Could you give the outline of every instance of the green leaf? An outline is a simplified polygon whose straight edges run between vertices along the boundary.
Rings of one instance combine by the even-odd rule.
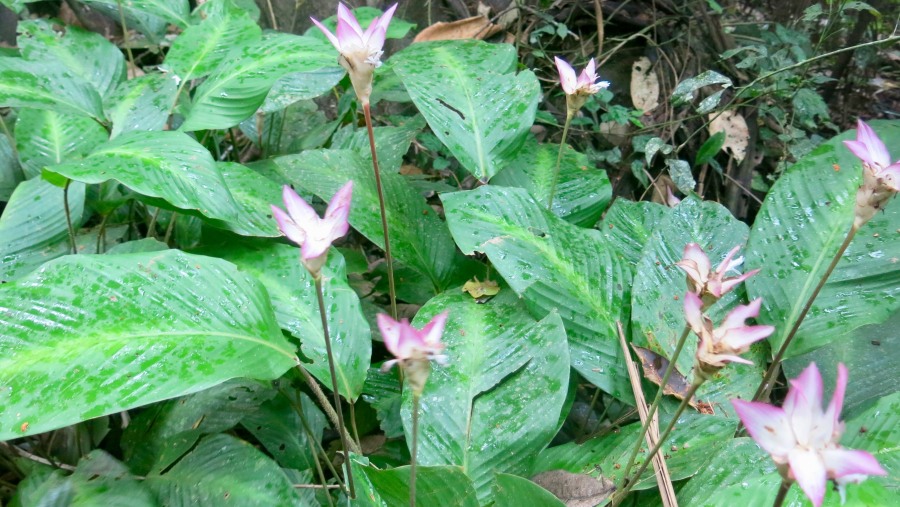
[[[720,151],[725,141],[725,131],[718,131],[707,139],[698,151],[695,159],[694,166],[697,167],[707,163],[714,158],[716,154]]]
[[[748,235],[748,227],[734,218],[730,211],[717,203],[690,197],[685,199],[658,223],[645,248],[637,269],[632,290],[632,342],[670,359],[677,343],[686,326],[684,314],[684,296],[687,290],[686,273],[674,264],[682,258],[685,246],[690,242],[699,243],[715,268],[731,249],[745,243]],[[724,384],[728,384],[727,395],[716,396],[714,401],[724,401],[725,397],[739,394],[751,398],[760,377],[759,366],[733,364],[721,372],[719,376],[704,385],[697,398],[706,400],[712,390],[717,390]],[[690,335],[677,361],[677,369],[687,377],[692,369],[697,343],[696,336]],[[739,303],[739,292],[732,291],[721,299],[708,313],[715,323],[719,324],[725,313]],[[756,268],[757,264],[747,263],[741,269],[746,270]],[[725,406],[724,410],[729,411],[731,406]]]
[[[321,96],[337,85],[347,72],[338,65],[307,72],[296,72],[284,75],[275,82],[267,95],[264,103],[259,109],[264,113],[270,113],[281,110],[290,105],[302,100],[312,99]]]
[[[302,353],[313,364],[303,364],[305,368],[328,388],[332,385],[328,364],[320,314],[313,280],[300,262],[298,247],[260,242],[210,247],[207,252],[224,258],[260,280],[270,295],[279,326],[300,340]],[[348,284],[343,258],[333,249],[323,270],[323,286],[336,371],[340,394],[349,400],[356,400],[362,391],[371,357],[371,332],[362,312],[359,298]]]
[[[527,505],[533,507],[565,507],[563,503],[552,494],[540,486],[525,478],[503,473],[498,473],[494,476],[493,489],[494,507],[519,507]]]
[[[228,57],[234,47],[242,47],[259,39],[262,32],[256,22],[244,13],[229,10],[222,18],[208,18],[199,24],[188,27],[173,41],[162,65],[164,70],[175,74],[182,87],[192,80],[207,76]]]
[[[602,222],[598,225],[598,229],[616,252],[619,259],[635,268],[642,257],[644,248],[658,224],[665,220],[671,212],[669,207],[647,201],[634,202],[619,198],[615,200],[606,213]]]
[[[16,146],[21,166],[27,178],[37,177],[45,167],[81,159],[99,145],[107,141],[108,135],[103,127],[88,117],[45,110],[25,108],[20,111],[16,124]]]
[[[8,202],[17,185],[25,178],[23,172],[19,164],[13,145],[7,136],[0,136],[0,202]]]
[[[539,82],[530,70],[514,74],[516,54],[513,46],[490,44],[479,40],[428,42],[413,44],[391,58],[395,72],[400,76],[411,98],[435,134],[466,169],[485,183],[516,157],[516,152],[524,141],[534,121],[540,94]]]
[[[708,86],[716,85],[720,85],[724,88],[732,87],[732,82],[730,78],[709,69],[697,76],[686,79],[678,84],[672,93],[672,100],[673,104],[692,102],[698,89]]]
[[[176,81],[172,76],[160,73],[154,73],[134,78],[120,84],[104,101],[104,109],[113,126],[109,138],[114,138],[125,132],[136,131],[154,131],[163,130],[168,120],[170,110],[175,101],[177,88]]]
[[[401,383],[397,371],[383,372],[375,368],[370,368],[364,385],[362,398],[375,409],[381,428],[387,438],[396,438],[404,435],[401,416]]]
[[[64,190],[39,178],[35,178],[19,184],[8,202],[0,219],[0,281],[9,281],[17,279],[29,273],[48,260],[70,253],[70,248],[64,202]],[[81,224],[84,206],[85,185],[78,183],[72,183],[69,188],[69,209],[72,222],[77,226]]]
[[[241,164],[229,162],[218,162],[217,166],[227,187],[237,204],[238,208],[236,217],[218,225],[219,226],[245,236],[277,237],[281,235],[276,223],[272,216],[271,205],[283,206],[282,199],[282,187],[274,181]]]
[[[379,169],[384,172],[396,173],[400,171],[401,165],[411,143],[424,127],[426,123],[417,115],[415,119],[400,127],[373,127],[373,135],[375,139],[376,152],[378,157]],[[337,131],[333,137],[331,147],[335,149],[344,149],[353,150],[371,166],[372,162],[371,150],[367,130],[363,128],[353,130],[350,126]]]
[[[0,57],[0,107],[28,107],[89,116],[98,120],[103,118],[102,104],[100,96],[91,84],[76,76],[66,73],[60,66],[49,63],[29,61],[21,58],[7,57]]]
[[[393,256],[421,273],[429,279],[436,292],[446,289],[452,280],[461,261],[446,226],[420,195],[398,174],[382,171],[381,176]],[[351,225],[379,247],[383,247],[383,238],[377,194],[372,167],[354,152],[346,150],[315,150],[276,159],[288,180],[328,202],[337,190],[349,180],[354,180],[353,199],[349,220]]]
[[[204,438],[200,444],[164,473],[147,475],[144,483],[153,491],[159,505],[189,505],[199,507],[219,507],[225,502],[248,507],[258,506],[263,507],[296,505],[299,498],[291,483],[278,465],[250,444],[227,435],[221,434]]]
[[[770,191],[753,225],[747,249],[747,265],[763,267],[762,272],[747,281],[747,291],[752,298],[763,297],[763,305],[759,320],[776,326],[776,332],[769,338],[773,351],[778,350],[851,227],[856,193],[860,181],[861,163],[840,141],[852,138],[852,132],[846,132],[823,144],[783,174]],[[845,337],[859,326],[881,323],[900,307],[900,243],[897,239],[900,228],[900,201],[894,199],[859,231],[813,304],[786,353],[786,357],[796,356]],[[873,121],[871,125],[887,146],[900,146],[900,123]]]
[[[874,405],[858,416],[846,422],[846,427],[841,442],[845,447],[867,451],[874,455],[879,462],[889,473],[885,476],[872,476],[868,481],[880,483],[895,494],[900,485],[898,474],[900,470],[900,425],[900,393],[895,392],[882,398]],[[850,370],[850,385],[853,386],[854,371]]]
[[[145,475],[153,470],[160,471],[169,467],[195,444],[201,436],[231,430],[246,416],[257,411],[262,403],[276,394],[267,383],[246,379],[234,379],[208,389],[183,397],[156,404],[138,413],[123,432],[121,443],[124,457],[133,472]]]
[[[583,473],[595,476],[599,474],[619,484],[641,426],[636,423],[626,426],[615,432],[591,439],[581,444],[573,442],[547,449],[539,455],[534,473],[560,469],[575,473]],[[664,453],[671,478],[677,481],[691,476],[708,467],[707,463],[729,442],[736,428],[737,419],[733,417],[712,416],[695,413],[681,415],[679,422],[659,452]],[[649,465],[634,488],[640,490],[655,487],[656,482],[653,467]],[[638,456],[636,464],[644,463],[648,449],[644,446]],[[660,427],[664,428],[670,418],[664,414],[661,418]]]
[[[569,222],[586,227],[592,227],[600,218],[612,197],[612,187],[605,171],[597,168],[588,160],[587,156],[566,145],[561,161],[557,186],[553,204],[554,213]],[[540,144],[530,137],[510,165],[491,180],[492,184],[524,188],[540,203],[546,205],[553,184],[553,180],[559,149],[558,144]]]
[[[666,162],[669,174],[678,189],[683,193],[688,194],[692,193],[696,185],[696,182],[693,177],[689,163],[683,160],[679,160],[667,159]]]
[[[399,506],[409,504],[409,484],[410,468],[406,466],[381,471],[368,463],[368,459],[352,454],[351,463],[357,490],[357,498],[350,503],[354,506],[367,507]],[[431,507],[478,507],[478,503],[472,483],[459,466],[422,466],[417,468],[416,483],[416,504]]]
[[[569,341],[572,366],[588,380],[619,399],[629,400],[633,397],[617,338],[616,321],[627,322],[631,273],[627,263],[621,260],[597,231],[581,229],[557,218],[536,202],[523,189],[483,186],[476,190],[444,194],[442,199],[451,233],[464,253],[485,252],[492,264],[516,293],[525,298],[530,310],[539,318],[556,309],[564,321]]]
[[[275,379],[297,362],[292,346],[282,337],[263,287],[225,261],[171,251],[161,253],[95,256],[71,256],[52,261],[39,271],[15,283],[0,286],[0,296],[6,303],[0,317],[0,345],[6,352],[0,361],[0,400],[5,409],[0,415],[0,440],[47,431],[87,419],[206,389],[230,378],[242,376],[261,379]]]
[[[282,467],[298,470],[305,470],[315,468],[318,457],[311,448],[314,442],[320,442],[326,423],[325,417],[310,397],[296,389],[281,391],[272,399],[262,404],[258,409],[244,418],[241,423],[266,449]]]
[[[206,217],[227,221],[236,221],[240,215],[238,206],[230,192],[209,151],[186,134],[179,132],[143,132],[135,131],[122,134],[108,143],[101,145],[81,161],[52,166],[49,170],[77,181],[93,184],[115,179],[134,191],[145,196],[160,198],[178,208],[198,211]]]
[[[267,33],[259,40],[245,43],[235,47],[232,51],[195,91],[192,104],[180,129],[186,131],[227,128],[236,125],[256,112],[277,79],[291,72],[307,72],[334,66],[334,61],[329,53],[330,45],[314,38],[281,33]]]
[[[66,26],[64,30],[58,30],[45,19],[21,21],[18,28],[19,33],[17,41],[23,57],[28,61],[57,64],[63,67],[92,86],[102,98],[107,96],[118,84],[126,79],[125,61],[121,50],[101,35],[73,26]]]
[[[558,429],[559,416],[566,398],[569,375],[569,357],[564,328],[558,314],[552,313],[538,322],[530,316],[514,292],[507,289],[486,304],[479,304],[468,295],[457,291],[449,291],[433,299],[419,311],[414,322],[415,327],[422,327],[436,314],[448,310],[449,315],[443,341],[446,345],[447,366],[433,367],[420,401],[418,457],[422,465],[459,465],[472,480],[482,504],[489,499],[495,471],[527,475],[537,453],[549,444]],[[411,439],[412,395],[406,388],[402,413],[408,443]],[[511,414],[528,414],[528,417],[510,417]]]
[[[169,24],[173,24],[181,28],[186,28],[190,23],[190,12],[187,0],[130,0],[126,1],[114,0],[83,0],[84,3],[115,20],[119,20],[121,14],[125,18],[127,25],[136,29],[145,35],[153,43],[159,42],[163,37]]]
[[[896,331],[900,325],[900,312],[895,311],[884,323],[861,326],[839,341],[834,341],[811,352],[790,358],[782,363],[787,378],[796,378],[812,361],[819,365],[824,385],[832,387],[835,383],[838,363],[845,363],[850,373],[850,382],[852,386],[845,394],[843,410],[844,417],[849,418],[865,410],[883,396],[900,391],[900,384],[897,377],[886,372],[900,371],[900,355],[888,352],[900,349],[900,335]]]

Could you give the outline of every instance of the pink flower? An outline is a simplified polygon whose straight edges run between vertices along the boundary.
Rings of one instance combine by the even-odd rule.
[[[609,86],[609,82],[605,81],[597,82],[598,77],[596,73],[594,60],[593,57],[577,78],[575,71],[566,61],[556,56],[555,61],[558,70],[561,86],[567,95],[592,95]]]
[[[845,425],[839,420],[848,376],[847,368],[839,363],[835,392],[826,410],[822,408],[823,382],[815,363],[811,363],[798,378],[790,381],[791,386],[782,408],[762,403],[732,400],[735,409],[750,435],[765,450],[769,453],[785,479],[797,482],[803,491],[816,507],[820,506],[823,500],[827,480],[834,480],[844,501],[846,483],[859,482],[869,475],[886,475],[887,473],[872,455],[865,451],[844,449],[838,444]]]
[[[871,128],[863,120],[858,120],[857,136],[856,140],[844,141],[847,148],[863,161],[863,182],[858,191],[856,202],[854,226],[858,228],[867,222],[892,197],[900,190],[900,161],[891,164],[890,154],[884,144]]]
[[[713,328],[712,321],[702,313],[703,301],[694,292],[686,292],[684,299],[684,308],[687,322],[700,339],[697,349],[696,362],[700,374],[710,374],[720,369],[730,362],[752,364],[752,362],[738,356],[748,351],[751,344],[767,337],[776,330],[773,326],[763,325],[746,326],[744,320],[757,316],[761,305],[761,299],[756,299],[748,305],[739,305],[728,314],[719,327]]]
[[[385,362],[382,369],[385,370],[389,369],[398,362],[402,364],[412,360],[428,360],[433,359],[443,364],[447,358],[439,353],[445,348],[441,340],[448,315],[447,310],[437,315],[425,326],[420,330],[413,327],[406,318],[398,322],[385,314],[377,314],[377,322],[386,346],[396,359]]]
[[[743,257],[732,260],[733,256],[738,252],[740,246],[735,246],[718,266],[715,271],[711,272],[711,262],[698,243],[690,243],[685,246],[682,260],[675,264],[687,273],[690,290],[694,293],[701,296],[705,293],[718,299],[731,290],[738,284],[759,272],[759,268],[735,277],[725,278],[726,273],[735,269],[743,263]]]
[[[367,104],[370,95],[374,69],[380,66],[387,29],[398,4],[393,5],[381,16],[374,19],[364,32],[351,11],[343,3],[339,3],[338,8],[336,35],[315,19],[311,18],[313,22],[325,35],[340,54],[339,62],[348,72],[356,92],[361,101]]]
[[[289,186],[283,186],[283,200],[287,213],[273,204],[272,209],[279,229],[288,239],[301,246],[301,260],[313,276],[317,276],[327,257],[327,251],[333,242],[346,234],[349,229],[348,217],[351,204],[353,182],[349,181],[334,195],[326,210],[324,218],[319,218],[315,210]]]

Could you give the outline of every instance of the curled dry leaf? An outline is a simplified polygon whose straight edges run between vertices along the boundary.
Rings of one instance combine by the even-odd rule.
[[[552,470],[533,476],[531,480],[551,493],[559,499],[568,507],[592,507],[600,504],[615,491],[614,482],[602,476],[594,477],[589,475],[572,473],[564,470]]]
[[[657,76],[649,59],[645,57],[641,57],[634,62],[632,66],[631,82],[630,87],[631,97],[634,107],[644,112],[645,114],[654,109],[659,105],[660,84]]]
[[[484,16],[476,16],[452,22],[438,22],[422,30],[415,38],[413,42],[444,40],[476,39],[481,40],[487,38],[501,31],[501,27],[490,22],[488,18]]]
[[[482,298],[486,296],[494,296],[499,293],[500,289],[496,281],[487,280],[483,281],[479,281],[476,277],[468,281],[463,286],[462,291],[467,293],[476,299]]]
[[[661,385],[663,376],[669,364],[668,359],[648,349],[636,346],[632,344],[632,348],[637,354],[640,359],[645,378],[657,385]],[[663,389],[664,394],[671,395],[683,400],[690,387],[690,383],[685,376],[680,373],[677,368],[672,373],[666,385]],[[694,408],[700,412],[708,415],[713,413],[710,405],[693,399],[688,403]]]
[[[746,122],[742,115],[733,111],[726,111],[716,116],[716,112],[710,115],[711,122],[709,126],[710,135],[712,136],[718,132],[724,132],[726,137],[722,148],[723,150],[730,149],[732,156],[739,162],[745,158],[749,142],[749,130]]]

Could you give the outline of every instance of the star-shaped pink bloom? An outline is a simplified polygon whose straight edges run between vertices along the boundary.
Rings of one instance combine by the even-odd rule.
[[[847,368],[839,363],[836,386],[833,397],[827,408],[823,411],[822,404],[823,388],[820,374],[815,363],[811,363],[798,378],[790,381],[791,386],[782,408],[763,403],[732,400],[735,409],[750,435],[774,460],[783,476],[790,480],[795,480],[815,506],[819,507],[824,499],[826,482],[834,479],[844,500],[846,483],[861,481],[869,475],[886,475],[887,473],[872,455],[865,451],[845,449],[840,446],[840,438],[845,426],[839,419],[848,377]]]
[[[863,120],[858,120],[857,139],[843,142],[863,163],[863,182],[857,193],[856,201],[854,227],[859,228],[875,215],[900,189],[900,161],[891,164],[890,154],[884,144],[871,128]]]
[[[433,359],[443,364],[447,358],[439,353],[445,348],[441,340],[448,315],[447,310],[437,315],[420,330],[413,327],[406,318],[398,322],[385,314],[377,314],[377,322],[386,347],[397,358],[386,362],[381,369],[385,370],[389,369],[398,362],[402,365],[411,360],[429,360]]]
[[[348,219],[351,203],[353,182],[349,181],[334,195],[327,208],[323,218],[319,217],[315,210],[288,185],[283,186],[283,200],[287,212],[273,205],[271,207],[279,229],[288,239],[301,246],[301,259],[306,267],[316,277],[327,257],[327,252],[332,243],[346,234],[349,229]]]
[[[592,58],[583,70],[580,75],[576,76],[575,70],[564,60],[558,57],[554,57],[558,72],[561,86],[567,95],[592,95],[609,86],[609,82],[605,81],[597,82],[598,78],[596,71],[594,58]]]
[[[355,90],[361,101],[368,104],[374,70],[381,65],[381,57],[388,27],[398,4],[391,6],[383,15],[373,19],[367,29],[363,31],[352,11],[341,2],[338,7],[336,34],[332,32],[316,19],[311,18],[312,22],[321,30],[340,54],[339,63],[348,71]]]
[[[759,272],[759,268],[735,277],[726,278],[726,273],[735,269],[743,263],[743,257],[732,259],[741,247],[737,245],[727,254],[725,258],[714,271],[711,271],[711,262],[698,243],[690,243],[685,246],[682,260],[674,263],[687,273],[690,290],[701,297],[705,292],[717,299],[720,298],[740,283]]]
[[[702,313],[703,301],[694,292],[686,292],[684,299],[684,307],[686,319],[691,328],[700,338],[696,355],[697,365],[702,373],[711,373],[723,367],[730,362],[749,364],[753,363],[738,356],[748,351],[751,344],[767,337],[776,329],[772,326],[762,325],[745,325],[744,320],[758,316],[762,300],[758,298],[747,305],[739,305],[729,312],[719,327],[713,328],[712,321]]]

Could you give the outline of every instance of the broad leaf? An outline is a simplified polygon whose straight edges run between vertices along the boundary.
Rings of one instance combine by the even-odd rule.
[[[126,2],[118,0],[82,0],[85,4],[103,13],[115,20],[120,20],[120,15],[124,17],[127,24],[141,32],[152,42],[157,42],[162,39],[169,24],[173,24],[181,28],[185,28],[190,24],[189,19],[190,14],[188,0],[130,0]]]
[[[313,451],[321,440],[326,423],[325,417],[311,398],[297,389],[282,390],[272,399],[264,403],[241,421],[242,426],[256,438],[282,467],[298,470],[314,469],[319,455]]]
[[[597,231],[578,228],[554,216],[521,189],[484,186],[476,190],[442,195],[449,226],[454,238],[464,253],[484,252],[512,289],[525,299],[530,308],[539,318],[556,309],[565,324],[569,342],[572,366],[588,380],[619,399],[630,401],[633,397],[617,336],[616,321],[627,323],[631,269],[612,249]]]
[[[246,236],[276,237],[281,235],[272,216],[271,205],[277,205],[283,208],[282,197],[282,187],[274,181],[241,164],[229,162],[218,162],[217,166],[223,178],[230,193],[236,202],[237,206],[237,217],[221,224],[221,227]]]
[[[207,217],[227,221],[238,220],[238,207],[208,150],[182,132],[141,132],[135,131],[122,134],[115,139],[100,146],[80,162],[71,162],[53,166],[47,170],[63,175],[74,180],[92,184],[114,179],[140,194],[151,197],[157,197],[178,208],[196,210]]]
[[[264,113],[270,113],[281,110],[292,104],[302,100],[312,99],[320,96],[327,92],[337,85],[347,72],[337,65],[306,72],[294,72],[283,76],[274,83],[260,109]]]
[[[667,207],[647,201],[634,202],[622,199],[616,199],[605,215],[603,220],[597,227],[616,252],[620,259],[635,268],[641,259],[645,247],[657,225],[666,219],[671,212]]]
[[[92,119],[85,116],[54,112],[56,111],[25,108],[20,111],[16,124],[16,146],[21,166],[27,178],[31,178],[40,175],[42,169],[48,166],[81,159],[99,145],[109,140],[105,129]]]
[[[206,79],[197,89],[193,97],[193,102],[181,127],[185,131],[226,128],[236,125],[253,114],[264,101],[270,89],[277,79],[291,72],[312,71],[326,67],[333,67],[334,61],[329,53],[330,45],[314,38],[281,33],[270,33],[257,40],[245,42],[237,46]]]
[[[164,473],[148,475],[144,482],[154,493],[159,505],[189,505],[199,507],[220,507],[224,502],[247,507],[263,507],[295,505],[299,502],[299,497],[288,478],[278,465],[260,451],[248,443],[224,434],[204,438],[200,444]]]
[[[691,242],[701,245],[715,268],[732,248],[744,245],[748,234],[748,227],[735,219],[727,209],[716,203],[687,197],[658,224],[646,245],[641,260],[638,264],[632,289],[632,342],[670,359],[678,341],[686,327],[684,312],[684,298],[687,288],[685,272],[674,264],[682,258],[685,245]],[[751,398],[759,379],[759,367],[735,364],[726,369],[712,383],[729,383],[729,395],[741,394]],[[690,334],[678,359],[677,366],[682,375],[689,376],[694,362],[697,340],[696,335]],[[727,311],[740,303],[737,290],[733,290],[719,301],[708,313],[717,326]],[[706,384],[698,396],[705,401],[713,387]],[[749,263],[740,269],[747,270],[757,267]]]
[[[60,66],[50,63],[29,61],[21,58],[7,57],[0,57],[0,107],[29,107],[88,116],[99,120],[103,118],[102,103],[101,98],[91,84],[78,77],[65,72]]]
[[[840,141],[852,138],[852,132],[847,132],[826,142],[789,169],[772,187],[753,225],[747,250],[747,265],[764,267],[763,271],[746,282],[749,296],[764,298],[760,320],[777,326],[776,332],[769,339],[774,352],[780,347],[847,234],[852,223],[856,192],[861,180],[861,163]],[[900,200],[894,199],[859,231],[815,301],[787,352],[786,357],[802,354],[844,337],[860,326],[881,323],[900,307],[900,243],[896,239],[900,224]],[[900,146],[900,126],[894,122],[872,122],[872,126],[888,146]]]
[[[584,154],[576,151],[567,145],[560,162],[559,177],[553,202],[553,212],[570,223],[591,228],[600,218],[612,197],[612,187],[605,172],[595,167]],[[510,165],[494,177],[491,182],[499,185],[525,188],[540,203],[546,207],[552,187],[559,147],[557,144],[540,144],[529,138]]]
[[[494,478],[493,491],[494,507],[501,507],[529,506],[534,507],[564,507],[565,505],[551,493],[525,478],[503,473],[497,473]]]
[[[238,376],[272,380],[297,363],[293,350],[280,333],[267,295],[261,285],[225,261],[171,251],[145,254],[67,257],[48,263],[39,271],[15,283],[0,285],[0,300],[5,301],[0,316],[0,347],[7,352],[0,359],[0,398],[5,409],[0,415],[0,440],[43,432],[95,417],[202,390]]]
[[[400,172],[401,165],[410,145],[426,124],[419,115],[400,127],[374,127],[373,132],[380,171],[395,173]],[[334,133],[331,148],[353,150],[371,166],[372,162],[371,149],[366,128],[358,128],[346,127]]]
[[[300,262],[300,249],[294,246],[268,243],[243,243],[208,248],[208,253],[217,255],[237,264],[239,268],[253,275],[262,282],[270,295],[279,325],[300,340],[302,354],[312,362],[303,366],[329,389],[332,385],[315,288],[312,278]],[[340,394],[350,400],[355,400],[361,394],[371,356],[371,331],[362,313],[359,298],[348,284],[343,259],[338,252],[333,250],[323,270],[323,286],[332,345]]]
[[[56,64],[65,68],[86,82],[90,83],[101,97],[105,97],[121,82],[126,79],[125,60],[121,50],[101,35],[73,26],[66,26],[64,30],[58,30],[45,19],[23,21],[18,25],[19,35],[17,41],[23,57],[30,61]]]
[[[426,42],[413,44],[391,58],[394,70],[401,78],[410,96],[436,136],[442,141],[465,168],[481,181],[486,182],[516,157],[516,151],[524,141],[534,121],[537,105],[541,97],[539,84],[533,73],[527,70],[515,74],[516,54],[513,46],[490,44],[480,40]]]
[[[64,202],[64,190],[39,178],[35,178],[18,184],[0,218],[0,281],[11,281],[26,275],[45,262],[69,253],[71,249],[68,237],[68,232]],[[75,228],[81,225],[85,196],[85,185],[76,182],[69,186],[68,196],[70,216]]]
[[[199,24],[190,26],[175,39],[165,58],[162,68],[177,75],[182,88],[192,80],[207,76],[228,57],[235,46],[242,47],[259,39],[261,31],[256,22],[244,14],[229,9],[223,18],[208,18]]]
[[[419,311],[414,322],[415,327],[422,327],[435,315],[443,311],[450,312],[443,338],[448,365],[433,367],[420,401],[418,461],[424,465],[459,465],[472,480],[483,504],[490,496],[495,471],[527,475],[538,452],[549,444],[558,429],[559,418],[566,396],[569,377],[569,357],[564,328],[558,314],[553,313],[536,323],[514,292],[507,289],[488,303],[480,305],[468,295],[457,291],[447,292],[433,299]],[[407,440],[411,441],[411,418],[412,398],[408,388],[404,397],[403,414]],[[528,414],[528,417],[511,417],[511,414]]]
[[[17,186],[24,178],[23,172],[19,165],[16,154],[10,139],[5,136],[0,136],[0,202],[7,202]]]
[[[121,133],[133,131],[154,131],[163,130],[169,117],[169,113],[176,99],[177,84],[173,76],[161,73],[153,73],[131,79],[120,84],[104,101],[104,109],[108,118],[112,123],[111,138],[115,138]]]
[[[381,171],[381,179],[384,190],[386,211],[393,256],[400,261],[426,276],[436,292],[446,289],[455,275],[455,270],[460,260],[446,226],[418,193],[398,174]],[[354,152],[346,150],[319,150],[304,152],[295,156],[280,157],[276,160],[287,178],[298,186],[315,194],[327,202],[347,180],[354,180],[353,201],[350,216],[351,225],[379,247],[383,247],[383,238],[377,194],[372,166]]]
[[[897,476],[900,471],[900,421],[900,393],[895,392],[882,398],[867,410],[851,420],[846,421],[845,432],[841,440],[842,445],[849,448],[865,450],[872,453],[889,474],[886,476],[870,477],[870,481],[881,483],[895,494],[900,487],[900,481]],[[849,384],[852,388],[854,384],[852,375]]]
[[[409,504],[409,486],[410,468],[406,466],[385,470],[380,470],[369,464],[366,458],[353,455],[350,462],[353,467],[353,476],[356,481],[357,497],[350,504],[354,506],[367,507],[399,506]],[[475,507],[479,505],[472,483],[459,467],[451,466],[417,466],[416,485],[416,504],[431,507]]]

